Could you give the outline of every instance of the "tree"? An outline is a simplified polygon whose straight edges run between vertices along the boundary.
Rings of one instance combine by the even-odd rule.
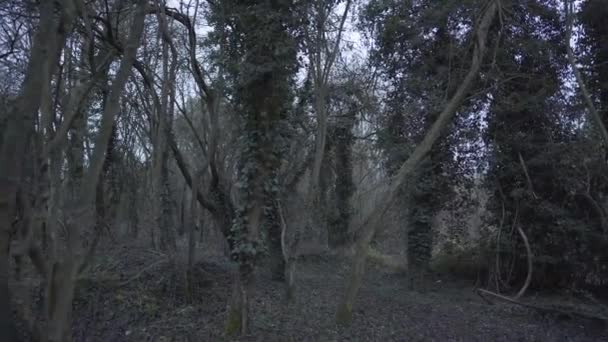
[[[595,283],[600,276],[596,270],[596,262],[585,253],[592,253],[602,259],[600,250],[605,243],[597,234],[603,230],[604,212],[597,200],[605,188],[603,177],[599,176],[598,151],[587,135],[571,126],[572,122],[583,117],[570,100],[562,97],[564,82],[561,75],[568,66],[567,55],[572,66],[573,56],[569,46],[568,30],[560,21],[560,11],[550,3],[537,2],[526,5],[513,5],[513,10],[519,20],[518,25],[506,29],[502,49],[497,52],[494,74],[496,85],[492,91],[488,117],[489,121],[488,142],[492,149],[488,187],[494,192],[489,204],[496,221],[501,220],[494,273],[497,283],[510,287],[516,283],[525,284],[520,293],[530,284],[534,286],[581,286],[592,278]],[[507,227],[521,229],[529,241],[531,251],[524,251],[522,240],[507,233]],[[511,277],[501,269],[512,266],[520,270]],[[527,264],[535,264],[533,273]],[[583,161],[580,154],[587,156]]]
[[[485,53],[486,41],[490,27],[501,5],[492,0],[484,9],[477,22],[474,31],[475,41],[469,70],[460,85],[455,91],[423,139],[410,156],[402,165],[396,175],[388,193],[378,205],[361,221],[362,232],[356,244],[356,254],[351,274],[344,297],[338,309],[336,318],[339,323],[347,323],[351,321],[353,303],[361,283],[365,265],[367,247],[377,229],[381,217],[394,202],[401,187],[423,159],[427,155],[445,127],[449,123],[461,104],[474,81],[478,76]]]
[[[242,148],[238,180],[240,198],[231,230],[235,244],[232,253],[239,265],[234,285],[232,301],[226,328],[228,333],[236,333],[245,334],[249,328],[249,305],[253,282],[253,273],[257,257],[262,248],[261,235],[268,224],[266,209],[278,192],[277,171],[280,164],[276,148],[279,124],[289,104],[285,100],[289,98],[290,82],[296,70],[296,44],[288,28],[293,14],[293,2],[269,3],[265,1],[236,2],[229,10],[238,28],[237,32],[241,50],[241,71],[236,84],[236,101],[242,114],[244,134],[241,142]]]
[[[411,152],[411,146],[415,146],[423,137],[424,133],[435,119],[445,100],[457,87],[457,81],[465,71],[462,57],[467,48],[466,43],[458,40],[457,26],[464,20],[458,14],[470,12],[472,3],[461,3],[445,2],[369,2],[366,12],[366,20],[374,24],[377,43],[372,60],[386,73],[390,83],[386,112],[379,144],[385,156],[385,166],[390,175],[394,174]],[[403,189],[400,195],[400,206],[408,209],[409,214],[407,231],[408,237],[408,263],[412,282],[428,270],[433,242],[432,220],[450,197],[451,189],[462,176],[454,172],[454,153],[456,123],[452,123],[447,131],[433,148],[414,176],[413,185]],[[402,109],[407,102],[406,111]]]
[[[608,32],[606,26],[601,23],[603,18],[606,16],[607,10],[600,1],[594,0],[588,0],[583,2],[579,15],[580,21],[584,29],[585,33],[581,38],[581,51],[584,46],[589,52],[584,58],[583,64],[587,67],[586,72],[582,72],[589,77],[588,81],[590,90],[594,96],[594,104],[600,105],[600,112],[604,125],[606,125],[606,104],[608,100],[608,89],[602,80],[605,80],[608,74],[608,67],[605,62],[608,58],[608,49],[606,43],[608,39]],[[574,12],[569,14],[574,19]]]
[[[319,195],[324,191],[319,188],[321,173],[327,147],[328,119],[329,115],[328,108],[328,102],[330,77],[340,50],[346,20],[352,4],[352,0],[347,0],[343,2],[344,9],[342,13],[338,15],[334,14],[343,1],[313,1],[306,9],[306,14],[309,18],[310,27],[305,26],[305,44],[312,81],[313,95],[313,105],[317,126],[315,134],[315,142],[314,157],[311,170],[309,192],[307,202],[311,213],[318,212]],[[330,239],[337,242],[340,238],[331,235]],[[312,222],[326,226],[321,222],[315,222],[314,216]]]

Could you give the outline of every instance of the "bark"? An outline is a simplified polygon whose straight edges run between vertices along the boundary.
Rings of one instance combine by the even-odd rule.
[[[411,155],[400,168],[387,194],[373,210],[362,220],[361,233],[356,244],[356,250],[351,273],[343,299],[339,306],[336,316],[337,324],[349,324],[352,319],[352,308],[360,286],[365,269],[366,253],[368,246],[372,239],[384,214],[393,203],[400,189],[422,160],[429,152],[443,130],[452,119],[478,75],[486,47],[486,41],[490,26],[498,11],[499,5],[498,1],[491,1],[483,11],[475,31],[476,39],[470,68],[463,81],[437,118],[424,138]]]
[[[7,342],[14,342],[19,341],[16,328],[14,324],[12,310],[11,298],[8,284],[9,282],[9,256],[10,235],[8,230],[2,229],[0,232],[0,307],[0,334],[5,337]]]
[[[273,279],[279,281],[285,280],[285,260],[282,254],[282,246],[281,242],[282,232],[282,227],[280,217],[281,216],[278,201],[274,199],[269,199],[271,203],[269,203],[268,232],[270,268]]]
[[[52,53],[57,50],[57,38],[58,20],[54,14],[54,2],[43,2],[40,6],[40,20],[34,37],[24,81],[19,94],[9,110],[6,118],[0,154],[0,336],[15,338],[8,284],[9,274],[8,263],[11,227],[15,212],[16,197],[22,178],[22,167],[31,138],[34,133],[34,122],[42,100],[43,74],[54,65],[56,54]]]
[[[215,200],[206,198],[200,190],[196,192],[196,196],[197,200],[201,206],[209,211],[222,228],[222,233],[228,238],[232,219],[232,205],[227,195],[221,192],[219,185],[209,191]],[[167,143],[172,152],[175,161],[188,187],[192,188],[192,176],[186,161],[175,140],[171,131],[167,131],[166,134]],[[150,91],[155,108],[161,108],[161,102],[154,88],[153,78],[148,73],[143,63],[135,59],[134,67],[142,77],[145,85]],[[106,37],[109,43],[120,52],[124,54],[123,50],[119,44],[109,37]],[[173,16],[178,15],[168,11],[168,15]]]
[[[186,220],[187,211],[186,206],[187,208],[188,195],[187,197],[188,191],[187,193],[188,188],[186,184],[185,184],[183,188],[182,193],[180,200],[179,207],[179,223],[178,227],[179,231],[178,232],[179,236],[183,236],[186,232]],[[192,193],[194,200],[196,200],[196,193],[194,192]]]
[[[211,191],[210,196],[215,196],[215,200],[207,199],[200,190],[195,192],[197,200],[201,206],[209,211],[215,220],[221,227],[223,235],[227,238],[232,249],[233,241],[229,237],[233,210],[232,205],[228,198],[221,192],[217,191]],[[193,181],[189,168],[183,156],[172,135],[169,135],[169,145],[173,153],[174,158],[179,169],[187,185],[192,189]]]
[[[129,36],[125,46],[123,58],[110,88],[109,94],[103,111],[100,131],[96,139],[89,167],[84,175],[82,184],[79,189],[76,202],[71,204],[73,209],[69,214],[69,221],[66,225],[67,233],[67,245],[65,249],[65,254],[54,262],[49,279],[49,287],[47,300],[48,328],[48,341],[65,341],[70,340],[70,328],[72,301],[74,295],[76,276],[84,260],[84,253],[80,234],[83,229],[91,229],[95,223],[95,197],[112,132],[115,117],[120,108],[119,103],[126,83],[130,74],[143,30],[144,24],[146,1],[140,1],[135,10]],[[77,229],[77,224],[83,228]]]
[[[205,153],[208,161],[208,166],[211,173],[211,186],[214,191],[223,191],[219,188],[220,174],[217,162],[217,149],[219,129],[219,123],[218,118],[221,92],[217,89],[213,89],[205,82],[204,75],[204,70],[196,56],[196,49],[197,45],[195,28],[192,22],[188,16],[160,6],[157,10],[173,18],[178,21],[186,28],[188,35],[188,48],[190,65],[201,101],[202,108],[206,108],[209,120],[206,123],[204,119],[203,131],[208,138],[207,149],[201,152]]]
[[[269,198],[278,194],[278,179],[279,161],[277,148],[278,142],[278,126],[287,107],[289,92],[289,82],[296,70],[296,52],[295,42],[288,28],[290,17],[293,10],[291,2],[275,2],[259,1],[249,5],[240,5],[234,9],[234,13],[242,23],[244,64],[246,68],[240,75],[237,97],[241,98],[245,133],[242,154],[243,158],[239,170],[239,181],[241,193],[241,207],[238,211],[232,228],[236,246],[232,255],[238,260],[239,266],[234,285],[232,302],[226,327],[227,334],[248,334],[251,321],[249,311],[253,287],[255,265],[260,251],[260,240],[269,218],[265,208],[270,202]],[[273,39],[260,39],[261,36],[269,36]]]
[[[157,15],[160,30],[162,37],[162,79],[160,101],[160,108],[156,108],[157,126],[155,150],[155,166],[153,174],[154,183],[156,191],[155,197],[157,206],[156,211],[157,215],[156,220],[160,233],[160,246],[162,250],[174,250],[176,247],[175,232],[172,221],[170,187],[168,177],[168,157],[167,134],[171,129],[173,103],[174,103],[175,82],[177,63],[177,53],[168,30],[166,20],[166,13],[161,5]],[[169,50],[172,56],[171,61],[169,61]]]
[[[152,11],[160,15],[170,17],[182,24],[187,31],[188,39],[188,60],[201,102],[202,108],[206,109],[210,121],[203,120],[203,139],[199,138],[198,132],[194,132],[198,142],[207,141],[206,147],[201,145],[201,150],[206,160],[206,168],[210,169],[211,177],[210,186],[208,190],[209,199],[205,198],[201,192],[197,192],[197,199],[202,206],[209,211],[222,228],[223,235],[228,238],[230,234],[230,227],[232,220],[232,205],[229,194],[222,186],[220,177],[222,173],[217,162],[217,152],[218,136],[221,132],[218,118],[220,106],[221,89],[212,89],[205,81],[203,68],[196,57],[197,44],[195,26],[191,19],[186,15],[168,7],[164,7],[159,3]],[[187,184],[191,187],[192,180],[186,162],[171,135],[169,134],[169,145],[178,166]],[[163,37],[171,46],[175,57],[176,55],[170,36],[167,30],[166,25],[161,22],[160,27],[163,33]],[[150,77],[144,76],[145,72],[136,64],[137,68],[147,81],[148,87],[152,85]],[[173,94],[171,105],[176,102]],[[232,241],[228,239],[229,244],[233,245]],[[209,140],[205,139],[209,135]]]
[[[193,181],[191,201],[190,202],[190,210],[186,224],[188,231],[188,242],[187,265],[187,290],[188,294],[192,299],[193,291],[193,272],[195,256],[196,237],[195,236],[195,227],[197,220],[197,197],[196,195],[199,189],[203,171],[197,173]]]
[[[334,63],[339,51],[344,25],[350,9],[352,1],[348,0],[338,26],[337,36],[333,44],[327,38],[326,26],[328,22],[330,14],[324,1],[318,1],[312,6],[316,8],[315,18],[316,24],[315,38],[309,37],[312,48],[309,54],[312,69],[314,88],[314,107],[317,123],[317,127],[315,135],[315,147],[306,202],[307,210],[310,214],[311,226],[321,227],[320,236],[331,233],[327,231],[327,221],[325,215],[318,215],[322,212],[320,204],[324,202],[320,195],[320,182],[323,164],[326,159],[328,120],[327,104],[328,92],[328,80]]]
[[[329,242],[331,247],[341,247],[349,244],[348,233],[351,220],[352,207],[350,202],[353,194],[355,186],[353,182],[352,146],[354,141],[352,130],[355,123],[355,114],[350,112],[343,122],[340,122],[336,130],[335,148],[336,158],[336,175],[335,182],[336,204],[338,215],[337,219],[333,223],[332,228],[329,232]]]
[[[330,49],[329,44],[325,37],[325,23],[328,14],[325,11],[326,4],[322,1],[319,2],[317,17],[317,21],[316,44],[310,44],[316,46],[311,53],[311,59],[314,70],[314,107],[317,118],[317,130],[315,138],[315,152],[311,175],[311,183],[309,188],[310,194],[310,200],[314,202],[313,198],[317,193],[322,164],[324,157],[325,147],[327,136],[327,121],[328,117],[327,108],[327,94],[328,78],[340,48],[341,39],[344,26],[352,1],[348,0],[339,25],[337,38]],[[327,51],[324,60],[322,51]]]
[[[276,204],[281,226],[280,241],[281,248],[284,267],[284,273],[286,296],[286,300],[289,305],[295,298],[295,273],[297,258],[296,250],[298,241],[297,233],[292,244],[287,243],[288,226],[285,220],[283,210],[279,200]]]
[[[311,174],[311,183],[309,188],[310,196],[310,201],[314,204],[314,198],[318,193],[319,181],[325,150],[327,131],[327,123],[326,100],[327,95],[326,84],[317,83],[315,89],[315,109],[317,120],[317,129],[315,141],[315,150],[312,173]]]

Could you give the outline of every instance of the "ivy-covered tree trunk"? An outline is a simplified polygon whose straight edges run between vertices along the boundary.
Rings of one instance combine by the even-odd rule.
[[[335,143],[334,142],[335,156],[335,197],[337,217],[330,223],[329,240],[330,247],[338,247],[347,245],[350,241],[349,240],[348,234],[352,211],[352,207],[350,201],[355,189],[353,181],[353,173],[352,150],[354,139],[352,131],[355,121],[355,112],[349,112],[345,117],[336,124],[336,128],[333,130]]]
[[[268,198],[268,206],[266,218],[268,222],[268,237],[270,266],[273,280],[285,281],[285,260],[283,256],[283,248],[281,242],[281,236],[282,228],[281,224],[279,203],[276,199]]]
[[[411,28],[415,30],[434,30],[435,34],[425,39],[423,43],[406,45],[404,47],[392,46],[391,36],[381,38],[382,44],[391,48],[384,53],[390,54],[393,48],[397,54],[412,54],[417,57],[406,58],[408,63],[396,63],[391,66],[391,72],[408,72],[412,75],[404,80],[398,77],[393,82],[396,89],[390,93],[391,113],[385,123],[385,131],[381,141],[389,174],[394,174],[399,166],[411,152],[411,147],[420,143],[424,134],[436,119],[447,99],[455,93],[459,84],[451,80],[452,74],[459,75],[463,70],[450,70],[459,50],[463,51],[449,31],[448,22],[448,12],[441,6],[434,7],[434,2],[428,1],[427,15],[418,18],[418,23]],[[449,147],[445,142],[454,130],[450,129],[432,148],[407,186],[400,190],[399,194],[401,205],[407,205],[407,227],[404,223],[407,236],[407,252],[410,283],[410,288],[422,281],[429,268],[433,243],[433,220],[452,191],[446,181],[448,166],[453,160]],[[415,101],[421,104],[420,108],[414,108],[411,113],[402,113],[402,105],[409,101]],[[402,3],[402,9],[410,8],[411,4]],[[418,98],[410,99],[411,94],[416,94]],[[411,34],[406,31],[402,35],[407,36]]]
[[[442,202],[440,198],[443,194],[444,190],[440,189],[437,183],[440,182],[438,172],[431,169],[441,169],[441,160],[436,160],[439,158],[433,158],[437,153],[435,148],[431,150],[430,155],[422,166],[420,171],[416,177],[417,180],[412,187],[410,215],[407,233],[407,250],[409,281],[409,285],[410,289],[420,289],[429,270],[430,263],[433,245],[433,220],[440,208]]]
[[[238,180],[240,198],[231,232],[235,242],[232,253],[239,266],[235,276],[233,292],[226,328],[228,334],[244,334],[248,332],[250,324],[249,307],[253,286],[255,263],[263,248],[262,232],[269,230],[269,208],[270,200],[279,194],[277,175],[279,160],[277,151],[279,123],[284,116],[289,104],[290,83],[295,71],[296,51],[294,41],[288,29],[292,15],[292,1],[274,2],[252,1],[236,2],[229,7],[239,27],[238,38],[243,48],[236,97],[244,122],[241,140],[242,149]]]
[[[313,205],[312,209],[314,213],[311,230],[316,233],[317,241],[323,245],[329,242],[330,238],[332,221],[336,214],[335,177],[334,169],[335,165],[334,150],[334,144],[333,137],[330,137],[328,132],[324,146],[325,146],[320,172],[320,176],[317,189],[316,190],[317,194],[313,198]]]

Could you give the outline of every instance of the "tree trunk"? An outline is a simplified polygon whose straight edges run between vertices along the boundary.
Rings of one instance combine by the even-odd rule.
[[[157,224],[160,230],[160,246],[162,250],[175,250],[176,246],[175,230],[173,226],[171,193],[168,175],[168,151],[167,134],[171,132],[173,104],[174,102],[175,82],[177,63],[177,54],[168,31],[166,21],[166,14],[163,6],[161,6],[157,16],[162,37],[162,82],[160,100],[160,108],[156,107],[157,128],[156,133],[154,169],[153,176],[157,199],[156,218]],[[170,49],[173,59],[169,61]]]
[[[339,123],[335,130],[335,153],[336,157],[335,166],[336,171],[335,184],[337,216],[330,227],[332,228],[329,232],[329,241],[330,247],[341,247],[349,244],[348,234],[351,218],[352,209],[350,201],[353,194],[355,186],[353,181],[352,147],[354,140],[352,130],[355,123],[355,114],[350,112],[348,116],[344,121]]]
[[[78,271],[85,261],[81,235],[82,231],[92,229],[95,224],[95,199],[114,125],[114,119],[120,108],[120,100],[126,83],[130,75],[144,27],[146,2],[142,0],[137,4],[128,39],[125,43],[124,55],[111,86],[103,111],[100,131],[96,138],[89,166],[79,187],[77,194],[69,205],[68,219],[66,223],[67,237],[67,245],[62,256],[57,256],[48,277],[49,283],[47,302],[48,328],[48,335],[50,342],[71,341],[71,314],[72,302],[76,285],[76,278]]]
[[[47,337],[50,342],[58,342],[71,341],[71,324],[72,304],[76,282],[77,268],[76,261],[71,257],[68,257],[55,263],[52,268],[48,283],[47,295],[48,323]]]
[[[204,170],[197,173],[194,178],[191,192],[192,192],[189,215],[186,223],[188,234],[188,242],[187,265],[187,292],[189,297],[192,298],[193,294],[193,272],[195,257],[195,248],[196,244],[195,227],[197,220],[197,197],[196,195],[198,191]]]
[[[349,324],[352,319],[352,308],[364,274],[367,248],[373,237],[384,214],[393,203],[400,189],[407,179],[416,169],[421,160],[427,155],[445,127],[452,119],[475,79],[477,78],[485,51],[486,41],[490,26],[498,12],[499,4],[496,0],[487,5],[475,31],[476,39],[470,68],[463,81],[437,118],[427,134],[411,155],[401,167],[388,193],[372,211],[362,220],[361,233],[355,246],[356,253],[353,263],[352,272],[348,282],[344,297],[336,313],[336,321],[340,324]]]
[[[235,244],[232,251],[239,264],[226,330],[230,334],[239,333],[243,335],[248,332],[250,323],[249,310],[253,285],[255,264],[261,249],[260,244],[264,227],[268,227],[269,216],[265,209],[271,198],[276,197],[279,193],[277,172],[279,168],[278,148],[279,124],[288,108],[289,98],[289,83],[296,70],[296,47],[295,42],[288,28],[294,12],[291,2],[255,1],[249,4],[240,4],[231,9],[243,24],[242,33],[245,47],[243,64],[247,67],[239,75],[238,97],[242,100],[243,106],[242,110],[245,132],[243,137],[242,162],[239,168],[239,186],[241,201],[232,228],[232,234]],[[270,35],[271,39],[259,39]]]
[[[281,241],[282,231],[278,201],[274,199],[269,199],[269,203],[268,226],[269,226],[268,235],[269,250],[270,268],[273,279],[279,281],[285,280],[285,261],[283,257]]]
[[[54,2],[43,2],[40,6],[40,20],[34,37],[24,82],[17,98],[8,110],[6,118],[0,154],[0,282],[0,319],[3,323],[0,323],[0,336],[14,337],[14,324],[12,317],[8,284],[9,274],[8,265],[10,238],[16,206],[15,202],[22,178],[22,168],[30,143],[30,139],[34,133],[34,123],[42,98],[43,74],[49,70],[51,65],[54,65],[54,52],[58,48],[52,44],[57,43],[57,23],[54,11]]]
[[[4,337],[6,342],[15,342],[19,341],[16,329],[13,321],[12,306],[9,288],[8,286],[9,280],[9,250],[10,238],[8,230],[2,229],[0,232],[0,307],[0,334]]]

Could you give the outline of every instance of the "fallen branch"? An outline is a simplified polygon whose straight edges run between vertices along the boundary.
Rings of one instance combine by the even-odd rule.
[[[483,296],[486,295],[497,298],[503,301],[533,309],[537,311],[542,314],[557,314],[567,316],[571,318],[578,317],[586,319],[597,320],[602,321],[608,323],[608,318],[600,314],[596,314],[574,310],[570,310],[554,307],[543,306],[537,304],[525,303],[515,299],[505,296],[483,289],[477,289],[477,293],[487,302],[491,301],[487,298]]]

